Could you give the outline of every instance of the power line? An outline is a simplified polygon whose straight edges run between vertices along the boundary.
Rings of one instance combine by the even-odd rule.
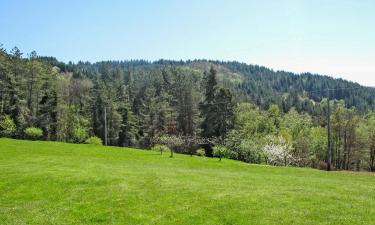
[[[330,112],[330,92],[331,91],[327,90],[328,99],[327,104],[327,109],[328,107],[327,114],[327,127],[328,149],[328,156],[327,171],[329,171],[331,170],[332,152],[331,134],[331,130],[330,117],[331,117]]]

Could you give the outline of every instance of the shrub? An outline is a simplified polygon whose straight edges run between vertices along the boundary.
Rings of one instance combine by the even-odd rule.
[[[223,157],[227,157],[229,150],[227,147],[223,146],[214,146],[213,149],[213,154],[215,157],[219,157],[220,160],[220,162]]]
[[[90,137],[85,140],[85,144],[99,145],[103,145],[103,143],[101,139],[102,138],[100,138],[96,136],[92,136]]]
[[[160,151],[160,155],[161,154],[164,152],[169,152],[170,150],[170,148],[168,146],[159,144],[157,144],[153,147],[152,148],[153,150]]]
[[[15,134],[16,130],[16,126],[13,120],[9,115],[5,115],[0,121],[0,135],[6,137],[11,137]]]
[[[205,156],[205,149],[201,148],[199,148],[196,152],[197,155],[200,156]]]
[[[261,163],[262,153],[261,144],[259,140],[245,139],[246,140],[241,140],[237,146],[236,150],[237,154],[237,158],[233,158],[233,159],[242,158],[243,161],[250,163]],[[236,153],[231,155],[236,156]]]
[[[73,134],[73,138],[74,142],[78,143],[82,143],[85,142],[85,141],[88,137],[88,133],[86,129],[81,127],[77,127],[79,128],[75,128]]]
[[[43,135],[43,131],[39,128],[34,127],[30,127],[25,129],[25,134],[27,138],[28,139],[32,140],[36,140],[40,139]]]
[[[319,161],[318,164],[318,168],[321,170],[326,170],[328,169],[328,165],[327,163],[323,161]],[[332,170],[336,170],[335,166],[332,164],[331,165],[330,169]]]

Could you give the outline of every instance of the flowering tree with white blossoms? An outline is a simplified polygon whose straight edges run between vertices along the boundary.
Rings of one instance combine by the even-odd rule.
[[[286,166],[292,163],[292,162],[296,160],[294,159],[292,153],[291,155],[292,147],[283,137],[279,136],[275,137],[276,136],[270,136],[266,139],[268,140],[266,144],[263,148],[263,151],[265,155],[267,163],[273,165],[282,165]]]
[[[176,149],[182,146],[183,146],[184,142],[183,138],[181,136],[171,135],[163,135],[154,139],[154,142],[158,144],[167,146],[170,150],[170,157],[173,158],[173,154]]]

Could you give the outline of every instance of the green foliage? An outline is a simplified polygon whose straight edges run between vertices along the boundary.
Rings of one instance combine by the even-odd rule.
[[[85,141],[88,137],[89,136],[88,133],[86,129],[82,127],[78,127],[74,129],[73,136],[73,141],[76,143],[84,143]]]
[[[205,150],[206,149],[200,148],[196,150],[196,155],[201,156],[205,156]]]
[[[375,172],[375,115],[372,111],[372,113],[367,114],[364,119],[359,125],[357,129],[357,133],[359,137],[359,142],[363,148],[363,151],[367,153],[368,154],[361,155],[360,159],[367,163],[366,164],[365,169]]]
[[[326,157],[327,143],[327,131],[325,128],[319,127],[313,127],[310,129],[310,133],[308,137],[310,141],[309,143],[310,153],[309,157],[311,161],[311,166],[313,167],[317,167],[319,162],[320,161],[324,161],[325,157]]]
[[[214,137],[219,137],[224,138],[227,133],[233,126],[234,115],[233,112],[234,108],[233,101],[233,97],[229,89],[224,88],[217,86],[216,74],[216,70],[211,66],[210,72],[205,74],[205,96],[204,100],[200,106],[203,118],[202,125],[202,135],[207,138]]]
[[[90,136],[92,137],[87,138],[84,143],[86,144],[99,145],[99,146],[103,145],[103,143],[101,139],[99,137],[95,136]]]
[[[153,146],[152,149],[152,150],[159,151],[162,156],[163,151],[164,152],[170,152],[170,148],[166,145],[157,144]]]
[[[229,152],[229,149],[227,147],[223,146],[219,146],[221,145],[218,146],[214,146],[213,149],[213,154],[214,156],[219,158],[220,160],[220,162],[223,157],[227,157]]]
[[[263,147],[262,138],[259,137],[255,138],[249,138],[243,139],[241,134],[235,131],[232,131],[228,136],[226,139],[226,144],[230,150],[225,157],[227,157],[231,159],[239,160],[250,163],[261,163],[264,157],[263,158],[262,145]]]
[[[241,160],[251,163],[261,163],[263,158],[263,154],[262,150],[263,142],[262,144],[263,139],[255,140],[257,139],[246,139],[244,140],[239,140],[238,142],[239,144],[235,146],[234,151],[235,149],[236,154],[231,153],[233,154],[231,155],[235,155]]]
[[[274,129],[270,131],[272,132],[277,132],[277,131],[280,127],[280,117],[281,119],[280,111],[278,105],[273,104],[273,105],[270,106],[267,112],[268,116],[268,119],[272,125],[272,126]]]
[[[42,135],[43,137],[43,131],[39,128],[33,127],[29,127],[27,128],[26,128],[24,132],[26,136],[26,138],[32,140],[36,140],[41,139]]]
[[[16,132],[16,126],[13,120],[9,115],[6,115],[1,118],[0,119],[0,135],[4,137],[12,137]]]
[[[202,139],[218,139],[229,149],[225,157],[252,163],[267,163],[265,150],[279,153],[286,146],[268,142],[267,137],[282,138],[291,149],[292,165],[317,167],[319,162],[327,160],[327,127],[328,100],[325,92],[318,91],[330,87],[332,134],[333,162],[337,169],[365,170],[375,170],[375,148],[373,130],[372,114],[375,109],[375,89],[360,86],[351,82],[310,74],[299,75],[236,62],[225,62],[201,60],[187,61],[174,61],[162,60],[154,62],[147,62],[142,60],[128,61],[110,61],[91,64],[82,62],[65,64],[52,57],[43,57],[34,52],[25,55],[16,47],[8,53],[4,48],[0,48],[0,115],[10,115],[1,118],[0,132],[2,136],[22,137],[22,132],[28,127],[38,126],[43,132],[42,139],[82,143],[92,134],[104,140],[106,132],[108,145],[143,147],[149,149],[158,137],[170,136],[159,144],[166,145],[174,152],[181,152],[193,155]]]

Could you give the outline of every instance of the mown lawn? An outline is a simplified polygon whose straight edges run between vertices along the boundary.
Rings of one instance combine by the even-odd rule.
[[[101,147],[51,142],[40,142],[0,139],[0,224],[195,224],[312,224],[375,224],[375,176],[368,173],[328,172],[310,169],[274,167],[258,165],[252,165],[230,160],[219,161],[214,159],[175,154],[175,158],[169,158],[167,154],[160,156],[158,152],[112,147]]]

